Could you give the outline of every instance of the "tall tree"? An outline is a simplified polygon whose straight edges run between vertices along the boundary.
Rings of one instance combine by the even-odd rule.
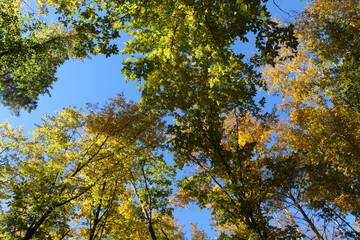
[[[261,211],[261,201],[252,201],[257,198],[257,193],[250,193],[250,186],[256,186],[256,182],[261,179],[254,169],[254,178],[252,182],[245,176],[237,175],[251,162],[252,154],[249,146],[240,147],[236,142],[231,147],[225,146],[223,140],[227,130],[224,128],[225,114],[234,114],[244,117],[249,111],[254,116],[259,116],[259,105],[254,99],[258,87],[264,86],[256,69],[262,63],[272,63],[273,58],[277,56],[280,43],[293,48],[297,45],[291,25],[283,27],[273,21],[266,7],[266,1],[224,1],[220,2],[211,0],[199,1],[166,0],[160,1],[84,1],[40,0],[44,7],[54,6],[62,16],[62,20],[73,27],[80,34],[84,34],[83,41],[84,46],[92,48],[92,52],[110,54],[116,51],[116,47],[110,43],[110,39],[119,37],[119,30],[123,30],[132,37],[126,44],[122,52],[131,56],[124,63],[123,71],[128,79],[137,81],[142,92],[141,105],[147,108],[175,118],[175,123],[170,129],[172,150],[176,153],[178,167],[195,165],[204,169],[198,182],[189,182],[212,185],[218,180],[218,184],[226,186],[226,190],[220,194],[225,195],[230,204],[222,207],[222,213],[232,214],[232,221],[238,222],[240,218],[259,239],[267,239],[270,229]],[[248,42],[250,34],[254,34],[255,46],[260,53],[248,58],[242,53],[237,53],[232,46],[237,42]],[[204,207],[208,201],[197,201]],[[194,161],[194,153],[198,154]],[[230,209],[235,209],[233,214]]]
[[[291,60],[285,61],[278,60],[276,66],[266,68],[264,72],[265,79],[272,85],[271,89],[283,97],[283,102],[280,106],[283,111],[289,114],[289,121],[285,121],[278,131],[277,151],[283,156],[293,156],[297,159],[293,165],[297,167],[291,169],[297,173],[283,193],[298,210],[318,239],[331,238],[327,234],[331,231],[324,226],[328,224],[336,229],[336,236],[352,239],[358,239],[360,233],[352,224],[346,221],[349,214],[358,219],[359,215],[359,190],[360,128],[359,95],[360,91],[357,83],[359,78],[359,14],[358,1],[328,1],[318,0],[312,2],[300,16],[296,24],[296,33],[301,43],[297,56]],[[316,216],[323,221],[318,227],[306,217],[305,210],[313,210]],[[283,50],[283,57],[289,54],[287,50]]]
[[[124,234],[115,237],[119,239],[132,234],[143,235],[142,226],[146,229],[147,219],[136,210],[144,206],[151,207],[154,229],[161,229],[162,224],[168,228],[172,226],[175,233],[178,228],[171,221],[172,217],[170,213],[161,215],[161,212],[168,210],[166,198],[171,192],[168,188],[171,178],[172,169],[159,159],[155,161],[143,163],[140,174],[135,164],[145,157],[156,159],[156,152],[161,145],[163,124],[158,117],[141,111],[137,106],[118,97],[100,110],[93,107],[89,114],[70,108],[58,113],[58,117],[47,117],[37,129],[32,132],[33,137],[29,138],[7,124],[2,124],[1,143],[1,157],[4,167],[2,171],[2,199],[7,201],[2,203],[1,222],[2,237],[25,239],[73,239],[78,237],[93,240],[111,236],[115,232]],[[157,200],[145,205],[139,206],[138,197],[139,193],[128,188],[134,182],[140,181],[144,177],[152,187],[159,186],[160,193],[146,191],[147,197],[155,199],[161,195],[162,203]],[[161,164],[163,170],[160,175],[151,173],[148,165],[157,163]],[[131,232],[121,231],[122,225],[129,226],[136,222],[140,224],[138,229],[131,227]],[[158,222],[155,215],[163,216]],[[166,179],[161,177],[169,173]],[[162,220],[166,218],[170,221]]]
[[[85,57],[84,53],[80,51],[77,45],[74,32],[65,28],[62,24],[47,23],[39,18],[34,12],[26,9],[22,1],[5,0],[0,2],[0,33],[1,37],[0,60],[0,100],[3,105],[9,107],[13,113],[18,114],[21,109],[30,111],[36,108],[39,95],[48,93],[52,85],[57,79],[55,75],[57,68],[66,60],[70,57]]]
[[[267,239],[271,231],[260,208],[261,201],[253,201],[258,195],[249,193],[251,186],[256,186],[259,179],[255,172],[253,181],[238,173],[244,171],[251,158],[251,151],[241,148],[237,145],[226,146],[222,140],[226,131],[224,127],[225,114],[235,113],[241,116],[251,111],[256,116],[259,108],[254,100],[256,88],[262,85],[258,74],[254,68],[259,65],[259,56],[253,56],[249,62],[243,53],[237,54],[231,46],[236,40],[247,41],[246,34],[255,33],[256,45],[260,51],[260,59],[266,62],[276,55],[277,43],[282,42],[295,47],[295,40],[291,35],[291,26],[282,28],[270,19],[270,15],[263,2],[243,2],[227,1],[220,4],[213,1],[171,1],[163,3],[156,2],[147,2],[148,5],[125,9],[130,22],[124,27],[134,38],[128,42],[123,52],[134,56],[125,62],[124,72],[128,78],[139,81],[142,88],[142,104],[175,117],[175,123],[170,129],[172,149],[176,154],[178,166],[198,166],[202,171],[194,176],[190,176],[182,181],[181,188],[189,188],[197,202],[203,207],[211,203],[215,213],[221,214],[223,222],[237,223],[242,222],[251,233],[261,239]],[[215,186],[224,188],[217,192]]]

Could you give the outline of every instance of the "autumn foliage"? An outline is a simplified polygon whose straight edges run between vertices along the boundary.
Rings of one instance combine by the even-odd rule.
[[[359,86],[360,66],[360,7],[358,0],[339,1],[312,0],[292,23],[283,23],[272,18],[265,1],[162,0],[128,1],[38,0],[38,11],[29,13],[21,0],[10,6],[8,0],[0,2],[0,101],[18,114],[21,109],[30,110],[36,107],[39,94],[45,94],[56,80],[56,69],[69,58],[82,58],[92,54],[127,54],[129,58],[122,64],[126,80],[137,82],[142,95],[138,104],[118,95],[103,105],[89,104],[87,109],[68,108],[47,117],[29,134],[7,122],[0,125],[0,239],[186,239],[180,219],[173,215],[174,210],[194,203],[201,209],[210,209],[217,236],[210,236],[196,223],[191,223],[191,239],[360,239],[360,90]],[[250,55],[238,51],[251,37],[257,53]],[[49,23],[38,18],[52,11],[56,11],[58,22]],[[130,37],[122,50],[112,41],[119,38],[122,33]],[[273,98],[282,100],[271,109],[265,108],[265,102]],[[270,96],[259,99],[259,90],[265,90]]]

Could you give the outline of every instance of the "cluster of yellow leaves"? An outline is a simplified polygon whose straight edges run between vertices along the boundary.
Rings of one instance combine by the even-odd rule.
[[[305,41],[307,45],[311,47],[311,52],[315,53],[322,59],[331,59],[336,62],[336,56],[343,58],[350,53],[360,53],[359,43],[360,23],[359,18],[360,12],[360,8],[358,0],[334,1],[316,0],[318,1],[312,1],[302,14],[303,14],[299,20],[301,27],[299,28],[300,40]]]
[[[32,138],[28,139],[20,130],[11,128],[8,123],[1,124],[0,143],[2,159],[7,159],[0,173],[0,185],[5,192],[0,194],[1,199],[9,199],[10,195],[16,196],[9,200],[8,210],[1,212],[1,224],[12,230],[11,236],[30,238],[48,236],[55,239],[64,234],[63,238],[68,239],[78,237],[92,240],[107,237],[114,239],[150,239],[148,219],[144,218],[144,208],[152,209],[153,226],[159,236],[167,232],[169,239],[180,239],[181,229],[170,216],[157,215],[156,206],[151,202],[144,207],[138,194],[128,188],[131,181],[139,181],[146,176],[146,181],[155,181],[157,172],[151,172],[139,179],[132,179],[146,172],[138,173],[136,165],[140,158],[149,158],[160,148],[164,137],[162,133],[163,122],[156,116],[141,111],[136,105],[118,97],[101,109],[93,107],[88,114],[73,108],[63,109],[56,117],[45,116],[42,125],[32,132]],[[76,222],[81,226],[68,226],[69,221]],[[172,170],[164,162],[161,169]],[[0,234],[8,231],[0,227]],[[166,199],[165,192],[162,197]]]
[[[234,238],[247,239],[252,239],[252,237],[255,237],[256,238],[253,233],[249,230],[247,225],[244,223],[240,221],[235,224],[225,223],[220,224],[216,224],[216,223],[218,220],[219,216],[214,215],[212,218],[214,220],[215,226],[215,227],[220,234],[223,234],[234,237]]]
[[[303,198],[310,202],[321,202],[328,206],[332,206],[341,210],[342,214],[350,213],[359,215],[360,201],[358,192],[360,171],[360,112],[343,100],[343,92],[337,89],[339,84],[345,85],[356,79],[341,79],[337,74],[345,58],[359,53],[359,28],[359,6],[358,1],[326,1],[318,0],[311,3],[298,20],[297,33],[300,43],[297,55],[292,58],[285,60],[283,58],[291,54],[286,48],[282,49],[282,55],[276,62],[276,66],[268,66],[263,69],[263,77],[270,86],[270,90],[283,98],[283,103],[279,105],[279,109],[289,114],[289,120],[282,122],[277,130],[278,138],[276,145],[279,149],[286,149],[283,154],[295,153],[300,155],[299,161],[306,167],[306,185]],[[357,68],[349,70],[356,72]],[[351,89],[351,84],[346,87]]]
[[[58,7],[59,9],[63,9],[63,11],[71,12],[78,9],[80,7],[81,3],[85,3],[84,2],[83,0],[36,0],[37,4],[38,4],[40,13],[43,14],[48,14],[49,6]]]
[[[228,116],[224,124],[224,127],[227,132],[232,132],[235,128],[237,132],[237,142],[240,147],[243,148],[248,144],[254,144],[254,151],[261,151],[258,153],[264,153],[266,147],[266,143],[269,143],[271,140],[271,135],[275,126],[276,126],[277,122],[274,112],[267,120],[262,122],[249,114],[242,117]],[[225,138],[224,144],[230,146],[228,145],[229,139]]]
[[[358,198],[351,188],[355,187],[355,183],[357,182],[360,175],[360,147],[360,129],[359,124],[360,114],[356,112],[349,112],[342,106],[335,106],[331,108],[319,108],[309,106],[302,108],[297,108],[290,113],[290,124],[283,124],[279,131],[280,141],[278,144],[286,146],[290,149],[304,154],[304,162],[313,166],[313,172],[308,173],[313,180],[313,184],[309,189],[310,195],[314,197],[318,195],[325,199],[333,199],[338,207],[344,211],[355,211],[360,208],[360,203]],[[348,199],[349,203],[345,203],[344,199]],[[318,178],[320,182],[314,181]],[[321,178],[317,177],[321,174]]]

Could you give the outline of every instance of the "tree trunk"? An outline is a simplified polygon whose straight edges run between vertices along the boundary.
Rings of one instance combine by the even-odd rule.
[[[148,222],[148,226],[151,237],[152,240],[156,240],[157,239],[156,236],[153,226],[151,220]]]
[[[299,203],[295,198],[291,192],[291,191],[288,192],[289,196],[289,197],[293,202],[295,206],[300,212],[304,218],[305,220],[309,225],[312,230],[316,235],[319,240],[324,240],[324,239],[312,221],[306,213],[302,207]]]

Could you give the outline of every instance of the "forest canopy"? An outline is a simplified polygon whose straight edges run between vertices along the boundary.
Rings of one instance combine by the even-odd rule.
[[[173,213],[175,209],[195,204],[201,209],[209,209],[217,236],[210,236],[195,223],[191,224],[191,239],[360,239],[360,90],[359,86],[360,60],[360,5],[358,0],[311,0],[291,23],[274,19],[268,8],[268,1],[232,0],[144,0],[36,0],[37,8],[33,9],[24,1],[2,0],[0,4],[0,102],[16,114],[35,109],[41,94],[48,93],[55,82],[58,67],[70,58],[81,59],[89,56],[126,54],[128,58],[121,64],[125,80],[136,82],[142,95],[138,104],[118,95],[103,105],[89,104],[87,109],[69,107],[43,119],[29,134],[7,122],[0,125],[0,239],[185,239],[186,235],[180,222]],[[283,99],[270,111],[264,107],[267,98],[258,99],[260,90]],[[250,55],[240,47],[249,42],[253,43],[254,53]],[[130,36],[123,47],[115,43],[122,35]],[[43,20],[54,15],[54,21]]]

